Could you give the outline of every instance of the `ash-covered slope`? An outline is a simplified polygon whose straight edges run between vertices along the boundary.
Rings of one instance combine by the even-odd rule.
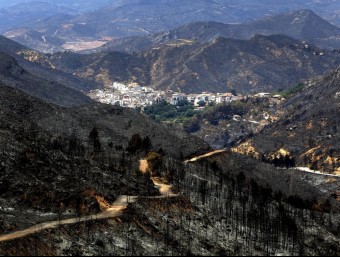
[[[177,158],[181,156],[187,156],[203,150],[207,150],[210,148],[200,140],[179,131],[171,131],[164,128],[163,125],[157,123],[133,110],[113,106],[94,103],[71,108],[65,108],[44,102],[35,98],[30,97],[17,90],[1,86],[1,102],[3,113],[13,113],[19,116],[13,120],[15,127],[17,121],[33,123],[43,132],[54,135],[58,134],[70,137],[75,133],[82,143],[89,141],[89,134],[95,126],[100,131],[102,143],[101,143],[103,150],[110,149],[109,144],[114,146],[127,148],[129,141],[133,135],[138,134],[143,137],[150,137],[154,149],[159,150],[161,147],[165,153]],[[6,122],[11,123],[9,118]]]
[[[166,158],[182,158],[201,151],[206,151],[210,148],[198,139],[174,131],[170,131],[162,126],[131,110],[98,104],[68,109],[47,103],[11,88],[0,85],[0,145],[1,149],[0,160],[0,199],[3,212],[7,207],[16,209],[16,215],[11,218],[0,220],[0,230],[2,234],[10,224],[15,224],[16,229],[20,229],[21,224],[26,224],[25,216],[29,210],[39,210],[46,213],[51,212],[57,213],[69,211],[73,213],[88,213],[99,212],[99,205],[108,201],[113,202],[119,195],[157,195],[158,191],[154,187],[149,176],[145,176],[137,172],[139,167],[139,158],[144,157],[145,151],[157,151]],[[150,143],[136,154],[129,154],[126,150],[130,144],[132,136],[138,134],[142,139],[149,137]],[[38,212],[34,211],[30,215],[32,221],[41,221]]]
[[[207,150],[206,146],[196,139],[183,136],[177,131],[171,131],[128,109],[98,104],[90,106],[67,109],[46,103],[10,88],[0,86],[0,203],[0,234],[8,234],[45,222],[56,222],[75,217],[80,219],[102,211],[120,195],[140,196],[138,202],[129,204],[119,218],[108,218],[101,221],[93,219],[41,231],[15,240],[0,242],[0,254],[5,255],[87,255],[105,254],[128,255],[135,253],[143,255],[198,254],[230,255],[296,253],[311,255],[337,255],[340,246],[337,239],[339,235],[338,202],[330,194],[337,188],[338,180],[328,181],[310,174],[306,177],[290,171],[281,171],[270,165],[261,163],[246,157],[228,153],[186,164],[178,160],[182,156],[193,155],[198,149]],[[152,145],[150,149],[163,155],[159,168],[159,174],[165,182],[173,183],[172,191],[181,195],[153,197],[159,195],[148,174],[138,173],[139,160],[144,157],[145,152],[130,154],[124,150],[129,143],[131,135],[137,133],[150,138]]]
[[[49,102],[64,106],[77,106],[86,104],[90,104],[92,100],[82,93],[74,89],[70,88],[52,80],[46,80],[34,75],[27,71],[19,65],[16,59],[6,53],[0,52],[0,80],[2,84],[7,86],[21,90],[28,94],[32,95]]]
[[[56,69],[51,62],[49,62],[48,57],[36,51],[30,49],[0,35],[0,43],[2,59],[0,61],[2,68],[2,72],[6,72],[6,76],[3,79],[4,84],[24,90],[28,93],[49,101],[66,106],[70,106],[86,104],[92,101],[82,93],[97,86],[95,83],[77,77],[72,74]]]

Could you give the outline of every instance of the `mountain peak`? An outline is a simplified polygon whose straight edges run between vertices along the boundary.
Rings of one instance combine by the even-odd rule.
[[[308,9],[303,9],[305,10],[300,10],[292,12],[292,15],[291,15],[294,20],[293,19],[293,24],[295,23],[304,22],[308,22],[312,20],[315,20],[324,22],[328,24],[329,24],[328,22],[318,15],[313,11]]]

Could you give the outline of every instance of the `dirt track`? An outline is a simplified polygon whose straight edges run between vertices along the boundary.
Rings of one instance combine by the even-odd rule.
[[[189,160],[185,161],[185,163],[189,163],[198,161],[198,160],[210,157],[221,153],[225,153],[227,151],[225,150],[217,150],[212,152],[199,156],[195,157]]]

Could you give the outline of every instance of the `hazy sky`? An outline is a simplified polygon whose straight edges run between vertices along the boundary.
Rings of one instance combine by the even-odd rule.
[[[0,8],[4,8],[12,6],[19,3],[37,1],[42,2],[49,2],[57,5],[61,5],[82,11],[91,10],[98,8],[99,8],[104,5],[113,2],[119,2],[123,0],[0,0]]]
[[[21,2],[21,0],[9,0],[11,1],[5,0],[0,0],[0,6],[1,8],[9,6],[14,4],[18,2]]]

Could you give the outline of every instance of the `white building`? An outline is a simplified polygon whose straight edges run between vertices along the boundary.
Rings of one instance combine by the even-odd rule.
[[[262,92],[264,93],[259,93],[256,95],[254,95],[262,98],[270,97],[270,95],[272,94],[268,93]]]
[[[177,106],[181,101],[183,101],[187,100],[187,98],[185,94],[180,93],[176,93],[172,95],[171,99],[170,104],[173,105]]]
[[[113,89],[119,91],[127,91],[130,89],[125,85],[121,83],[115,82],[113,84]]]
[[[197,98],[199,95],[197,94],[189,94],[187,97],[188,102],[194,104],[195,104],[195,102]]]
[[[227,102],[231,102],[233,97],[232,93],[226,93],[224,94],[218,94],[216,98],[216,102],[217,104]]]

